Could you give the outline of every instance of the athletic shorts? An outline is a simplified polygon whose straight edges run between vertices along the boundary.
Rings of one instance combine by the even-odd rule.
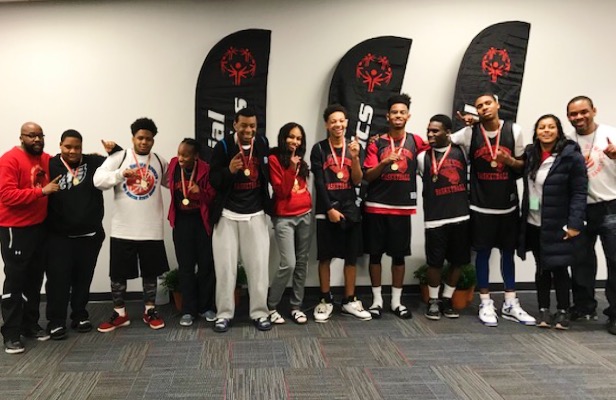
[[[470,255],[471,247],[469,231],[469,220],[457,223],[447,224],[440,227],[428,229],[425,230],[425,251],[428,265],[434,267],[442,267],[446,259],[450,264],[459,265],[464,265],[470,263]]]
[[[117,279],[131,279],[139,277],[139,276],[149,278],[157,277],[169,270],[169,266],[164,244],[164,241],[149,240],[139,241],[122,239],[110,237],[110,277],[112,280]]]
[[[495,248],[513,251],[516,249],[519,218],[517,209],[509,214],[487,214],[476,212],[471,209],[470,213],[471,229],[472,245],[475,250],[482,250]]]
[[[371,255],[379,255],[385,253],[391,257],[404,257],[411,254],[410,248],[411,234],[411,216],[389,215],[366,213],[363,216],[363,227],[364,253]]]
[[[343,224],[330,222],[328,219],[317,219],[317,260],[322,261],[334,258],[344,259],[346,264],[356,265],[357,257],[362,256],[362,241],[361,222],[356,222],[344,221]]]

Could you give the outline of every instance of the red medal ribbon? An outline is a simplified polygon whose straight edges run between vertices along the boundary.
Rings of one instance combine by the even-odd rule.
[[[451,150],[451,143],[447,148],[447,150],[445,151],[443,156],[437,165],[436,158],[436,153],[434,149],[431,149],[431,154],[432,168],[433,174],[434,176],[438,176],[440,170],[444,162],[447,158]]]

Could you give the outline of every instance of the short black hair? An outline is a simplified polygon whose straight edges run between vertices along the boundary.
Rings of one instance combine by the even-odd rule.
[[[157,132],[157,127],[152,119],[146,118],[139,118],[132,123],[130,129],[131,127],[131,132],[133,136],[140,130],[146,130],[152,132],[153,136],[156,136]]]
[[[594,109],[594,105],[592,100],[587,96],[583,95],[579,95],[571,99],[567,104],[567,112],[569,107],[572,103],[579,101],[587,101],[592,109],[593,107]]]
[[[323,114],[323,118],[326,123],[330,115],[336,112],[342,112],[347,120],[348,118],[348,113],[345,107],[340,104],[331,104],[326,107]]]
[[[485,92],[481,93],[475,97],[475,103],[480,97],[487,96],[488,96],[495,100],[498,104],[499,101],[498,96],[492,92]]]
[[[394,104],[402,104],[406,105],[407,108],[410,109],[411,102],[411,98],[408,94],[402,93],[400,94],[395,94],[389,97],[387,101],[387,108],[388,112]]]
[[[247,117],[256,117],[256,113],[254,109],[249,107],[247,107],[241,109],[237,111],[234,118],[234,122],[238,121],[240,116]]]
[[[71,129],[64,131],[61,136],[61,140],[60,143],[62,143],[66,138],[70,137],[75,138],[81,141],[83,141],[82,135],[77,131],[72,129]]]
[[[193,150],[196,155],[200,154],[201,147],[200,143],[196,140],[192,138],[184,138],[181,143],[181,144],[185,144],[193,147]]]
[[[452,127],[452,121],[450,117],[446,115],[442,114],[436,114],[430,118],[430,122],[438,122],[442,124],[445,129],[451,131]]]

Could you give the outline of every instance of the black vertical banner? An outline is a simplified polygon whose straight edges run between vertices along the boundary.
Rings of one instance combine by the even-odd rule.
[[[525,64],[530,28],[530,23],[515,21],[510,21],[492,25],[480,32],[472,41],[465,53],[459,71],[457,79],[453,105],[452,119],[454,120],[454,129],[461,129],[464,125],[454,117],[457,111],[464,113],[466,104],[473,106],[476,97],[482,93],[491,92],[498,96],[501,108],[499,114],[502,119],[516,121]]]
[[[330,87],[329,98],[329,104],[338,103],[347,108],[349,115],[349,122],[346,136],[356,138],[364,148],[370,135],[388,132],[388,126],[385,116],[387,109],[387,100],[391,95],[400,93],[412,40],[405,38],[390,36],[383,36],[370,39],[356,45],[345,54],[339,63],[333,75]]]
[[[204,62],[197,81],[195,107],[195,137],[203,147],[202,158],[209,160],[211,149],[227,134],[233,131],[233,119],[236,112],[245,107],[252,107],[257,115],[258,127],[257,134],[265,135],[267,83],[271,36],[271,30],[251,29],[236,32],[222,39],[211,49]]]

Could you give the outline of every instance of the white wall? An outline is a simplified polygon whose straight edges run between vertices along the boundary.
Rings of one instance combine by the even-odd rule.
[[[360,41],[385,34],[413,38],[403,90],[413,96],[409,130],[423,134],[429,117],[437,113],[450,114],[456,76],[463,53],[473,37],[488,25],[512,19],[531,22],[530,40],[518,118],[529,142],[536,117],[549,111],[564,119],[566,102],[575,95],[586,94],[596,101],[599,121],[616,126],[616,115],[608,111],[616,108],[614,71],[616,55],[611,49],[615,33],[616,3],[604,1],[564,2],[555,0],[521,1],[392,0],[380,3],[371,0],[309,1],[166,1],[114,1],[0,4],[0,153],[19,143],[19,127],[30,119],[42,125],[46,134],[46,150],[54,155],[58,150],[59,135],[71,127],[85,135],[84,151],[100,152],[99,140],[104,137],[129,147],[131,121],[144,115],[153,118],[159,127],[155,150],[168,159],[174,156],[180,139],[194,135],[194,93],[199,70],[208,51],[223,37],[242,28],[272,29],[268,100],[268,138],[274,142],[279,126],[292,120],[303,124],[308,133],[308,147],[325,135],[319,115],[324,108],[332,72],[343,54]],[[421,212],[413,221],[412,257],[407,260],[407,283],[413,282],[410,271],[423,263],[423,233]],[[92,292],[108,292],[108,241],[101,251]],[[534,265],[531,261],[518,263],[517,281],[533,281]],[[316,263],[311,261],[308,286],[317,286]],[[176,266],[169,229],[165,239],[171,263]],[[358,281],[360,285],[370,284],[364,262]],[[107,215],[112,213],[111,195],[106,193]],[[139,290],[139,282],[132,282],[128,290]],[[605,279],[605,265],[601,264],[599,278]],[[104,224],[109,234],[109,217]],[[334,276],[334,285],[342,281]]]

